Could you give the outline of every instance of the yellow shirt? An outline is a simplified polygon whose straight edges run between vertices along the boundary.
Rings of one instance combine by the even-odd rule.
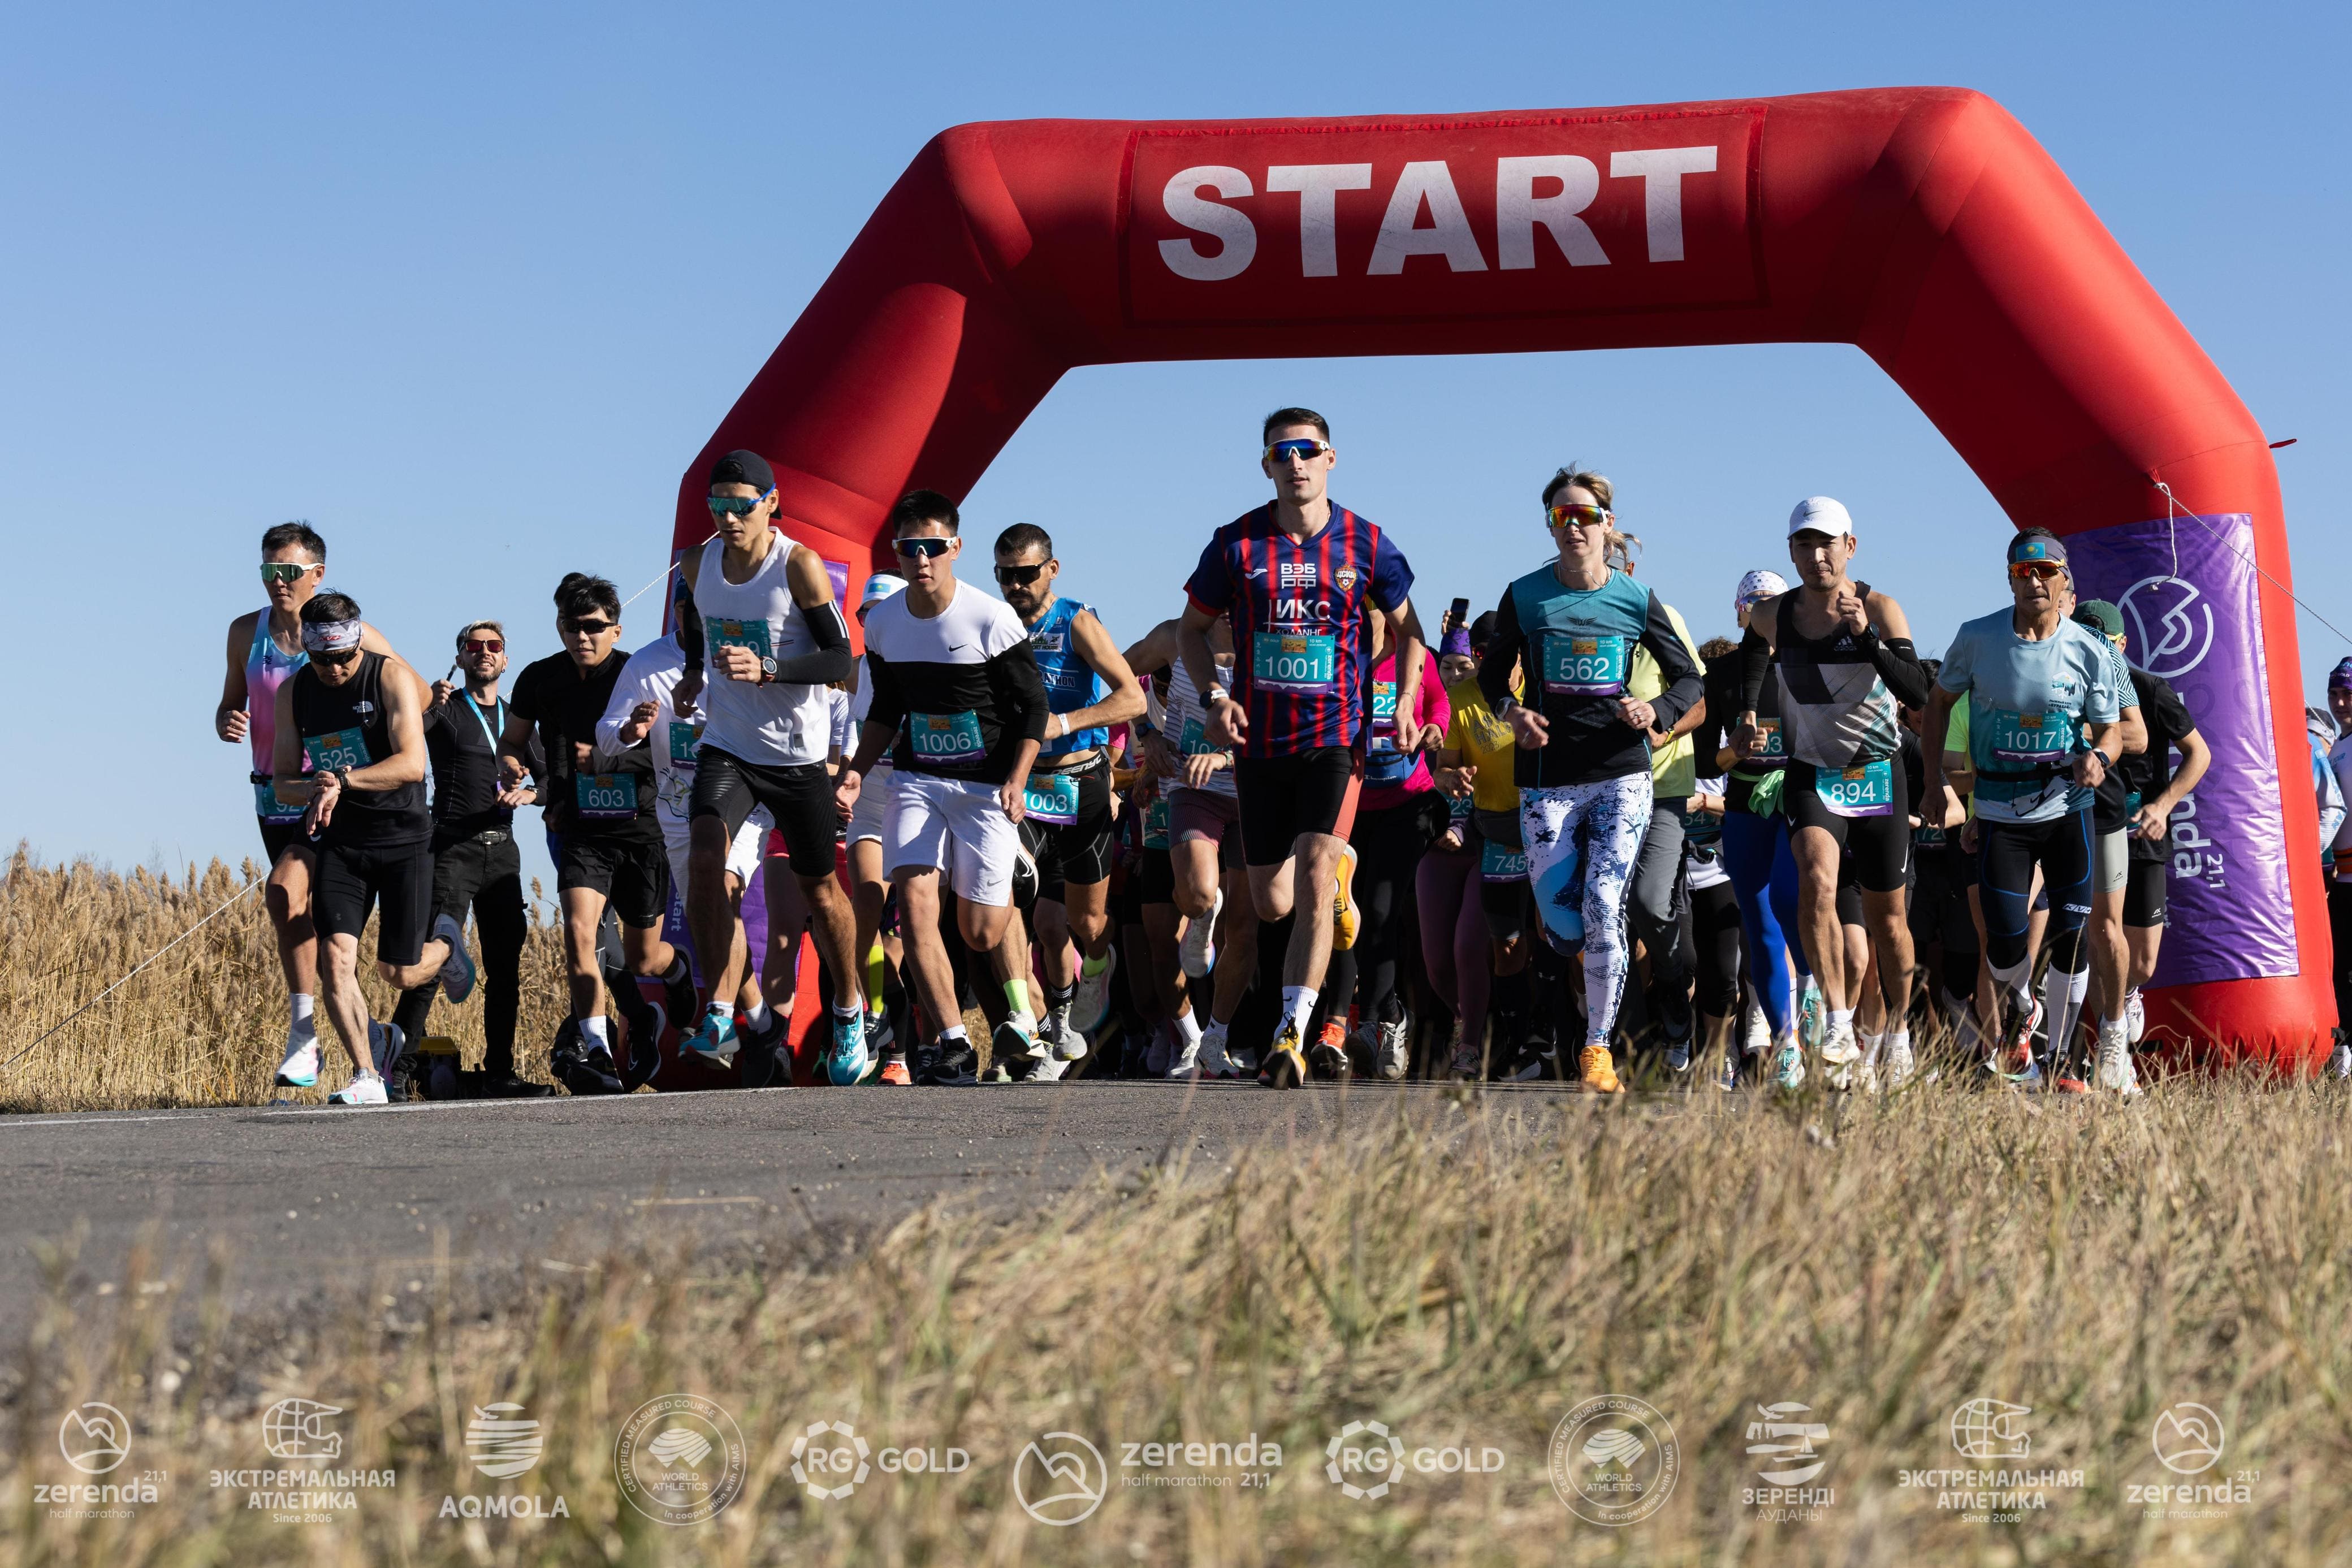
[[[1685,800],[1696,791],[1696,773],[1693,738],[1687,734],[1676,737],[1668,747],[1653,750],[1654,797],[1657,800]],[[1627,695],[1637,701],[1653,701],[1664,692],[1665,682],[1654,656],[1645,648],[1637,648],[1628,668],[1626,685]],[[1702,676],[1706,674],[1706,665],[1682,616],[1671,605],[1664,606],[1667,616]]]
[[[1510,726],[1494,715],[1475,676],[1446,687],[1452,709],[1444,745],[1477,769],[1473,781],[1473,804],[1477,810],[1515,813],[1520,801],[1514,773],[1515,738]]]

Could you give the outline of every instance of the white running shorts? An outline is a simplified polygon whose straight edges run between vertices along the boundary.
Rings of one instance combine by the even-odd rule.
[[[850,820],[847,842],[853,844],[865,840],[884,840],[894,788],[895,768],[886,758],[866,775]]]
[[[730,845],[726,866],[745,885],[758,865],[764,837],[773,825],[766,807],[757,807],[751,811]],[[684,824],[674,825],[664,820],[666,848],[681,906],[688,895],[689,831]]]
[[[1011,904],[1011,883],[1019,846],[1018,830],[1003,810],[997,786],[911,773],[897,779],[884,831],[885,870],[893,875],[905,869],[936,868],[947,871],[955,894],[974,904],[994,907]]]

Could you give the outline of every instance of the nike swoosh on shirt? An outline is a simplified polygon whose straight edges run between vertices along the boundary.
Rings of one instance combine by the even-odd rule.
[[[967,650],[975,645],[969,644],[950,645],[948,651],[951,653]]]

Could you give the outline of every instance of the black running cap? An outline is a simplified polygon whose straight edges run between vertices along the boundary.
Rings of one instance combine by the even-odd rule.
[[[767,461],[757,454],[747,450],[738,449],[724,454],[714,462],[709,471],[709,483],[711,486],[733,484],[749,485],[762,497],[774,486],[773,472]]]

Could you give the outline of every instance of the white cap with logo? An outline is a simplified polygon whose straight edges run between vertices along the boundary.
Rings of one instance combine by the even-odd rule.
[[[856,611],[862,620],[865,612],[877,604],[904,591],[908,585],[904,577],[877,573],[866,578]]]
[[[1836,499],[1824,496],[1814,496],[1801,501],[1791,512],[1788,531],[1790,538],[1807,530],[1830,536],[1853,535],[1854,530],[1848,509]]]

